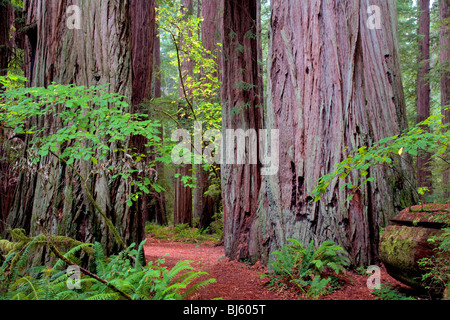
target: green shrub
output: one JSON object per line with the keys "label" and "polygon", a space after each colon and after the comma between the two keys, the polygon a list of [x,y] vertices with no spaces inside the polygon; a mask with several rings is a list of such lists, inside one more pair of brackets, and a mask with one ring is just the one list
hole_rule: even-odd
{"label": "green shrub", "polygon": [[344,267],[349,265],[350,261],[344,249],[330,241],[325,241],[316,250],[312,240],[306,248],[297,240],[293,239],[288,239],[292,244],[283,246],[280,250],[271,253],[277,257],[269,263],[269,275],[263,275],[271,278],[271,285],[281,282],[287,282],[295,285],[310,297],[317,297],[329,293],[331,287],[337,288],[334,275],[324,277],[325,273],[330,271],[336,275],[345,271]]}
{"label": "green shrub", "polygon": [[450,300],[450,228],[444,228],[442,234],[436,237],[429,239],[430,242],[438,242],[439,246],[435,249],[436,253],[434,256],[421,259],[418,264],[427,272],[421,278],[428,283],[428,289],[432,289],[433,291],[442,293],[442,297],[446,300]]}
{"label": "green shrub", "polygon": [[167,240],[184,242],[193,243],[198,243],[208,241],[219,241],[222,234],[215,234],[217,233],[210,234],[208,228],[206,229],[191,228],[188,224],[181,224],[174,226],[162,226],[155,224],[151,223],[147,223],[145,229],[146,233],[153,237],[157,239],[163,239]]}
{"label": "green shrub", "polygon": [[391,285],[381,284],[380,288],[378,289],[374,289],[372,293],[375,295],[377,300],[416,300],[413,298],[401,293],[393,288]]}
{"label": "green shrub", "polygon": [[[44,243],[46,237],[40,236],[32,238],[23,237],[22,242],[26,239],[27,243],[12,242],[8,245],[4,242],[2,248],[10,249],[0,268],[0,300],[116,300],[120,299],[143,300],[177,300],[186,298],[197,290],[216,281],[211,278],[193,282],[201,277],[207,276],[207,272],[196,272],[191,265],[191,261],[180,261],[172,269],[162,266],[164,259],[151,261],[146,264],[144,252],[144,240],[135,250],[135,243],[117,255],[106,257],[103,248],[100,243],[90,244],[82,243],[72,248],[63,255],[54,247],[50,248],[60,258],[52,267],[40,266],[25,269],[25,262],[27,258],[38,245],[54,246],[54,244]],[[79,267],[82,273],[80,279],[81,289],[69,289],[68,282],[72,280],[71,275],[66,272],[67,263],[77,266],[80,262],[75,253],[88,248],[94,260],[92,269],[95,273]]]}

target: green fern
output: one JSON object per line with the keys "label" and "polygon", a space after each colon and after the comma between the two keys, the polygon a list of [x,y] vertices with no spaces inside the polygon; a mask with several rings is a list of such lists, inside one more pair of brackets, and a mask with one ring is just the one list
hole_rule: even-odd
{"label": "green fern", "polygon": [[[44,266],[37,266],[26,269],[27,260],[34,250],[44,245],[49,245],[47,236],[27,237],[23,230],[11,230],[13,241],[1,241],[1,251],[7,253],[0,268],[0,299],[37,300],[113,300],[122,299],[126,296],[136,300],[168,299],[184,299],[201,288],[213,283],[216,279],[206,279],[194,284],[197,278],[208,276],[206,272],[196,272],[190,264],[193,261],[181,261],[172,268],[163,267],[164,260],[150,261],[146,264],[144,250],[145,240],[135,250],[135,244],[130,245],[127,249],[114,256],[106,257],[102,245],[97,242],[93,244],[83,243],[59,237],[51,237],[52,245],[64,246],[68,247],[68,251],[62,255],[67,259],[59,258],[52,267]],[[80,277],[81,289],[68,290],[68,280],[72,280],[64,269],[66,259],[78,265],[80,259],[75,256],[82,250],[93,255],[97,280],[87,272]]]}
{"label": "green fern", "polygon": [[315,250],[314,241],[311,241],[306,248],[297,239],[287,239],[292,244],[283,246],[281,249],[272,253],[276,258],[270,262],[269,266],[270,274],[265,276],[271,277],[270,283],[274,284],[277,280],[288,279],[309,296],[319,296],[326,292],[325,289],[332,279],[332,277],[322,278],[323,272],[327,269],[331,270],[337,275],[345,270],[345,266],[349,265],[350,261],[347,254],[343,248],[330,241],[325,241]]}
{"label": "green fern", "polygon": [[136,255],[135,268],[138,269],[144,267],[146,263],[146,260],[144,250],[144,246],[147,240],[145,240],[141,242],[138,248],[137,254]]}

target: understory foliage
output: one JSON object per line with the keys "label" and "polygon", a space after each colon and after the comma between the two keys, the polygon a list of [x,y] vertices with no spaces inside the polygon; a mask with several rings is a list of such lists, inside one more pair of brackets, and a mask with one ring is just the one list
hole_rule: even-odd
{"label": "understory foliage", "polygon": [[440,244],[435,249],[435,255],[423,258],[419,261],[419,265],[426,271],[422,278],[428,285],[428,289],[438,289],[437,291],[442,292],[442,295],[445,300],[450,300],[450,228],[448,227],[443,229],[443,233],[428,240],[431,242]]}
{"label": "understory foliage", "polygon": [[[194,281],[208,273],[194,271],[190,261],[180,261],[172,269],[162,266],[164,259],[151,261],[146,264],[144,252],[144,241],[135,249],[135,243],[117,255],[106,257],[102,245],[97,242],[93,244],[81,243],[69,238],[57,237],[50,237],[43,235],[31,238],[25,236],[23,230],[11,230],[13,241],[0,240],[0,300],[118,300],[122,299],[137,300],[177,300],[186,298],[199,289],[216,281],[210,278],[199,281]],[[39,246],[52,247],[52,251],[60,258],[52,266],[44,265],[27,268],[27,258]],[[82,249],[92,257],[90,271],[78,266],[81,262],[77,254]],[[68,264],[81,269],[79,277],[68,271]],[[56,247],[61,245],[68,249],[63,255]]]}
{"label": "understory foliage", "polygon": [[210,229],[211,226],[207,228],[202,229],[191,227],[187,224],[179,224],[175,226],[162,226],[152,223],[147,223],[145,227],[145,232],[152,237],[159,239],[164,239],[174,241],[186,242],[191,243],[198,243],[206,241],[220,241],[221,233],[217,233]]}
{"label": "understory foliage", "polygon": [[[401,162],[414,167],[410,159],[416,159],[420,151],[431,156],[431,163],[429,163],[434,174],[441,177],[434,189],[440,203],[444,203],[450,200],[442,198],[443,191],[450,186],[443,185],[442,176],[443,172],[450,170],[450,163],[448,159],[448,147],[450,143],[450,123],[443,123],[443,115],[432,115],[427,119],[410,128],[401,134],[383,139],[375,143],[370,147],[364,146],[356,150],[351,151],[346,159],[336,165],[335,170],[329,174],[323,176],[318,180],[318,184],[312,193],[313,197],[317,201],[321,199],[321,194],[325,193],[332,180],[339,178],[345,181],[352,171],[360,172],[360,178],[355,182],[344,183],[341,187],[352,190],[356,190],[368,183],[374,181],[374,177],[370,177],[370,168],[374,166],[387,166],[395,170],[395,166]],[[417,186],[417,196],[426,194],[429,190],[422,186]],[[352,199],[354,195],[350,195],[346,200],[348,201]]]}
{"label": "understory foliage", "polygon": [[278,283],[285,283],[296,286],[309,297],[319,297],[330,292],[339,285],[336,276],[344,272],[344,267],[349,265],[350,261],[347,254],[343,248],[330,241],[324,241],[316,250],[313,239],[306,248],[297,239],[287,239],[292,243],[284,246],[279,250],[271,253],[277,257],[269,263],[269,269],[270,271],[268,275],[262,275],[271,278],[270,285],[273,286]]}

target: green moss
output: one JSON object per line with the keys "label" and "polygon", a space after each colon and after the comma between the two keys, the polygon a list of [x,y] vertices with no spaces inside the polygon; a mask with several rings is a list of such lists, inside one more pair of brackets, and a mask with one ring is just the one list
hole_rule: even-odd
{"label": "green moss", "polygon": [[415,265],[414,255],[415,247],[415,242],[413,241],[414,235],[417,231],[416,228],[412,228],[404,226],[397,228],[389,228],[389,230],[386,230],[380,248],[380,255],[383,261],[389,262],[389,263],[398,267],[408,269]]}

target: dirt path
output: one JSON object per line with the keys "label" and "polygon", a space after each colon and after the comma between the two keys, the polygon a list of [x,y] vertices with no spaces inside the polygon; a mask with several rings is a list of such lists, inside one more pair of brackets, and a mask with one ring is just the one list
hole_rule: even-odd
{"label": "dirt path", "polygon": [[[216,283],[209,285],[196,294],[192,299],[199,300],[208,300],[216,298],[221,298],[224,300],[297,300],[299,296],[291,292],[276,293],[265,286],[267,280],[260,279],[260,274],[268,272],[266,268],[260,265],[250,266],[246,264],[228,260],[225,256],[223,246],[214,246],[211,244],[195,244],[175,242],[164,240],[159,240],[150,238],[146,243],[145,248],[145,253],[147,261],[156,260],[168,253],[169,255],[164,258],[166,266],[173,267],[179,260],[191,260],[195,262],[191,264],[198,270],[207,271],[211,277],[217,279]],[[359,275],[355,273],[351,273],[345,276],[345,282],[343,289],[322,298],[328,300],[374,300],[375,297],[371,294],[366,285],[367,277]],[[388,276],[386,272],[382,272],[382,282],[392,284],[398,287],[402,285]]]}

